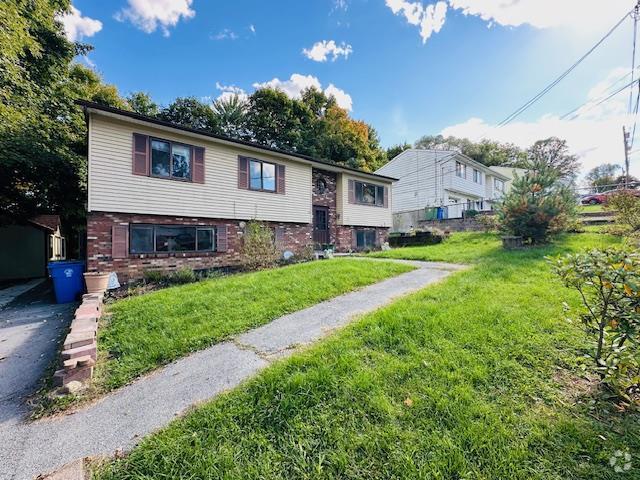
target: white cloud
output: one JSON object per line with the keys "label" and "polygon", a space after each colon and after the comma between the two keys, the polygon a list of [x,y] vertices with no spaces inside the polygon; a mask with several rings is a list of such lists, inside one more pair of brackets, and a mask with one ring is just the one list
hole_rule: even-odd
{"label": "white cloud", "polygon": [[447,3],[444,1],[439,1],[435,4],[425,6],[420,2],[411,2],[404,0],[385,0],[386,4],[392,11],[396,15],[404,15],[409,24],[418,26],[420,30],[420,35],[424,44],[430,38],[433,33],[438,33],[445,23],[447,11]]}
{"label": "white cloud", "polygon": [[348,0],[333,0],[333,6],[331,12],[332,13],[335,11],[341,10],[342,11],[346,11],[348,8]]}
{"label": "white cloud", "polygon": [[[264,88],[274,88],[282,91],[291,98],[300,98],[302,91],[308,88],[313,87],[319,90],[323,90],[321,83],[317,78],[311,75],[303,75],[295,73],[287,80],[282,80],[275,78],[269,81],[260,83],[254,83],[253,86],[255,89]],[[343,90],[338,88],[331,83],[324,91],[325,94],[334,96],[338,105],[348,111],[352,111],[352,97]]]}
{"label": "white cloud", "polygon": [[569,27],[578,29],[601,30],[613,26],[614,22],[631,9],[636,2],[632,0],[609,0],[605,2],[577,0],[510,0],[448,0],[450,7],[459,10],[466,15],[478,16],[484,20],[506,26],[519,26],[525,24],[538,28]]}
{"label": "white cloud", "polygon": [[467,16],[476,16],[487,22],[489,28],[495,24],[510,27],[518,27],[526,24],[539,29],[552,28],[568,28],[582,32],[589,31],[604,32],[609,28],[634,6],[636,0],[607,0],[605,9],[604,2],[577,0],[442,0],[425,6],[422,1],[392,0],[385,0],[386,5],[397,15],[403,15],[409,24],[419,26],[423,44],[435,33],[439,32],[445,23],[448,9],[458,11]]}
{"label": "white cloud", "polygon": [[227,28],[226,28],[222,30],[217,34],[210,37],[213,39],[216,40],[234,40],[238,39],[238,35],[233,31]]}
{"label": "white cloud", "polygon": [[90,37],[99,32],[102,28],[103,24],[98,20],[87,17],[83,17],[78,9],[71,5],[69,12],[57,17],[62,23],[68,39],[73,42],[81,40],[85,37]]}
{"label": "white cloud", "polygon": [[346,60],[352,52],[352,46],[343,42],[339,45],[333,40],[328,41],[324,40],[315,43],[310,49],[303,49],[303,54],[308,58],[317,62],[325,62],[331,55],[331,60],[335,61],[338,57],[343,56]]}
{"label": "white cloud", "polygon": [[216,89],[222,93],[217,97],[217,100],[225,100],[231,97],[236,96],[243,100],[247,100],[248,96],[244,89],[234,85],[224,85],[219,82],[216,82]]}
{"label": "white cloud", "polygon": [[338,105],[348,111],[352,111],[352,97],[343,90],[334,86],[333,84],[329,84],[329,86],[323,92],[328,96],[332,96],[335,98]]}
{"label": "white cloud", "polygon": [[128,7],[121,10],[115,16],[116,20],[121,21],[129,20],[140,29],[147,33],[152,33],[159,27],[162,31],[164,36],[170,36],[169,28],[175,26],[182,19],[186,20],[195,17],[195,10],[190,8],[194,0],[128,0]]}
{"label": "white cloud", "polygon": [[[572,116],[562,120],[559,115],[545,115],[534,121],[523,121],[513,122],[501,128],[490,124],[479,118],[471,118],[462,123],[447,127],[441,133],[446,136],[451,135],[477,141],[483,138],[488,138],[503,142],[510,142],[524,148],[529,147],[537,140],[554,136],[567,140],[569,146],[572,152],[580,157],[584,173],[594,167],[603,163],[613,163],[622,164],[624,160],[624,151],[622,139],[622,125],[632,125],[634,119],[627,115],[628,89],[600,106],[593,108],[598,99],[605,97],[617,89],[608,87],[630,70],[628,69],[615,69],[601,82],[596,85],[589,91],[586,100],[592,101],[579,111],[580,116],[571,121]],[[631,174],[640,176],[640,161],[631,161]],[[617,85],[623,86],[624,82]]]}
{"label": "white cloud", "polygon": [[249,25],[249,30],[254,34],[256,34],[256,29],[254,25],[252,24]]}

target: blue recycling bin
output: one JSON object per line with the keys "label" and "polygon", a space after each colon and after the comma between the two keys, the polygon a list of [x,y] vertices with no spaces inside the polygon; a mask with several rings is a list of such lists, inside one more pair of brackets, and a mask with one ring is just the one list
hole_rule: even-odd
{"label": "blue recycling bin", "polygon": [[55,295],[57,304],[74,302],[84,290],[83,279],[83,273],[85,265],[83,261],[57,261],[48,263],[48,270],[53,282]]}

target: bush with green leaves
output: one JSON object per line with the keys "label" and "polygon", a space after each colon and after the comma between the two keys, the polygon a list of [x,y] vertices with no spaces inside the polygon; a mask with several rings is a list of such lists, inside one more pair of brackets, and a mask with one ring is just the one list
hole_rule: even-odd
{"label": "bush with green leaves", "polygon": [[268,225],[258,221],[249,221],[245,228],[242,249],[242,260],[244,267],[248,270],[259,270],[274,267],[277,263],[281,255],[275,243],[274,233]]}
{"label": "bush with green leaves", "polygon": [[602,250],[592,250],[587,252],[567,255],[554,260],[553,268],[567,286],[576,289],[580,294],[584,308],[580,315],[580,319],[592,343],[592,348],[588,354],[601,378],[618,393],[628,397],[640,394],[640,264],[640,254],[635,251],[613,248]]}
{"label": "bush with green leaves", "polygon": [[635,234],[640,233],[640,198],[632,192],[624,190],[609,195],[607,202],[606,209],[615,212],[615,220],[617,224],[623,226],[631,234]]}
{"label": "bush with green leaves", "polygon": [[528,170],[524,175],[515,178],[510,189],[498,206],[498,222],[502,231],[510,235],[521,236],[525,244],[534,244],[545,243],[551,235],[565,231],[572,222],[576,215],[577,204],[571,189],[563,182],[559,172],[554,168],[541,161],[535,161],[530,163]]}

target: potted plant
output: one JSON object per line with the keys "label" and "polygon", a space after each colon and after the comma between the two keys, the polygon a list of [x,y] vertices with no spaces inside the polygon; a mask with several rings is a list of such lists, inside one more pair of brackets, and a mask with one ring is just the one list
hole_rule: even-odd
{"label": "potted plant", "polygon": [[100,294],[106,292],[109,282],[110,273],[94,272],[85,272],[84,275],[86,285],[88,293],[96,293]]}

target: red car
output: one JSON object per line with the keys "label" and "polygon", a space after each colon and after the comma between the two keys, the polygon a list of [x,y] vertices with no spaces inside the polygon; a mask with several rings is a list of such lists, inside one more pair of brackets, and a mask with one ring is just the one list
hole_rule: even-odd
{"label": "red car", "polygon": [[581,199],[581,204],[585,205],[606,204],[609,196],[616,194],[625,192],[633,195],[640,198],[640,190],[626,189],[616,189],[618,190],[613,190],[603,193],[599,193],[587,195]]}
{"label": "red car", "polygon": [[597,194],[593,194],[587,195],[581,199],[581,203],[584,205],[593,205],[606,203],[607,197],[605,194],[595,193]]}

